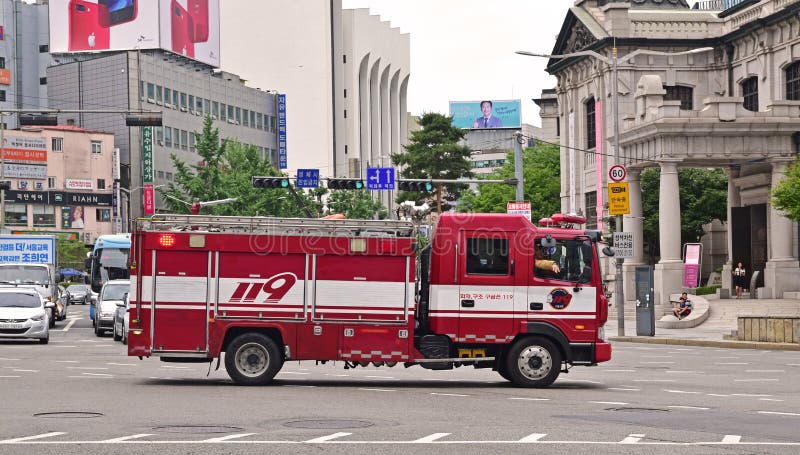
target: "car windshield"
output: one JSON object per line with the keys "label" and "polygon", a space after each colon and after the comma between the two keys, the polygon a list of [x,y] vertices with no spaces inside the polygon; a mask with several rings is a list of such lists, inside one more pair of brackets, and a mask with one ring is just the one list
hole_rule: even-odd
{"label": "car windshield", "polygon": [[103,291],[102,300],[123,300],[125,294],[129,292],[129,285],[107,285]]}
{"label": "car windshield", "polygon": [[3,292],[0,295],[0,308],[18,307],[19,308],[34,308],[41,307],[42,304],[39,296],[25,293]]}
{"label": "car windshield", "polygon": [[0,268],[0,282],[11,283],[18,283],[49,284],[49,275],[47,267],[27,265],[5,265]]}
{"label": "car windshield", "polygon": [[86,293],[88,289],[88,285],[71,285],[67,287],[67,291],[71,293]]}

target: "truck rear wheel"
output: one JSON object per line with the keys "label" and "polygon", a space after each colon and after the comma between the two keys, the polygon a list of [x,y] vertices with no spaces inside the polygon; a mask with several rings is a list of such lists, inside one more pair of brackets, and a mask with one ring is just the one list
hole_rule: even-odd
{"label": "truck rear wheel", "polygon": [[511,380],[515,385],[523,387],[546,387],[553,383],[559,375],[562,361],[560,352],[553,343],[546,339],[537,337],[520,339],[508,353],[506,361],[506,368]]}
{"label": "truck rear wheel", "polygon": [[270,382],[281,368],[283,363],[280,351],[277,345],[271,338],[259,333],[246,333],[236,337],[229,345],[225,354],[225,366],[229,375],[237,384],[246,385],[263,385]]}

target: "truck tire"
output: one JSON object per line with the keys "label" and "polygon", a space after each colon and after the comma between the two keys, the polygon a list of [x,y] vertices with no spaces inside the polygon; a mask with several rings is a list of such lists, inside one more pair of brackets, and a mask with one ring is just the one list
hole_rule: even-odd
{"label": "truck tire", "polygon": [[546,387],[553,383],[560,373],[562,359],[560,352],[552,342],[546,339],[537,337],[522,338],[514,344],[508,353],[506,361],[506,368],[512,382],[516,385],[522,387]]}
{"label": "truck tire", "polygon": [[496,370],[501,377],[506,380],[510,382],[514,382],[508,371],[508,368],[504,359],[498,366],[497,370]]}
{"label": "truck tire", "polygon": [[283,361],[278,345],[270,338],[260,333],[245,333],[236,337],[229,345],[225,353],[225,366],[228,373],[235,383],[242,385],[264,385],[270,382],[282,367]]}

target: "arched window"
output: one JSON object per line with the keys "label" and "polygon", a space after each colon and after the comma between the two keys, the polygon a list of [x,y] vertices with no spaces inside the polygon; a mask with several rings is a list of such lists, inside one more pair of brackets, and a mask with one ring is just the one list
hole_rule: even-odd
{"label": "arched window", "polygon": [[758,91],[758,76],[754,76],[746,79],[741,82],[741,91],[744,99],[743,106],[747,110],[756,112],[759,110]]}
{"label": "arched window", "polygon": [[796,61],[790,65],[785,69],[786,83],[786,100],[800,100],[800,61]]}
{"label": "arched window", "polygon": [[592,97],[587,100],[585,104],[586,112],[586,123],[587,127],[586,132],[587,135],[586,140],[586,148],[591,149],[596,147],[596,130],[595,107],[595,99]]}

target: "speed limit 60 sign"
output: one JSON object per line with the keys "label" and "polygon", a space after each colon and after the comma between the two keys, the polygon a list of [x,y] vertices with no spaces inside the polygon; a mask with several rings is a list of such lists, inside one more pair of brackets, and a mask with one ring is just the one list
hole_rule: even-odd
{"label": "speed limit 60 sign", "polygon": [[609,170],[609,177],[613,182],[619,182],[625,179],[627,174],[625,167],[622,165],[613,165]]}

